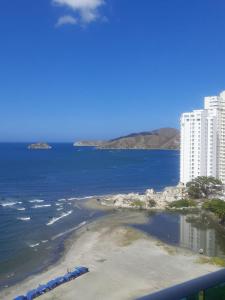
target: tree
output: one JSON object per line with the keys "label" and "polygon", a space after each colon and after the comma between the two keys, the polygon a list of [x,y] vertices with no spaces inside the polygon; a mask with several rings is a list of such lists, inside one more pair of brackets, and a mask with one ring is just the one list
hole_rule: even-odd
{"label": "tree", "polygon": [[187,183],[187,191],[189,196],[194,199],[204,198],[208,198],[210,194],[215,194],[221,191],[223,187],[221,180],[218,179],[211,176],[210,177],[204,176],[200,176],[190,181],[192,182]]}
{"label": "tree", "polygon": [[203,208],[206,210],[210,211],[217,215],[220,220],[220,221],[223,225],[225,222],[225,201],[218,199],[211,199],[213,200],[208,200],[203,204]]}

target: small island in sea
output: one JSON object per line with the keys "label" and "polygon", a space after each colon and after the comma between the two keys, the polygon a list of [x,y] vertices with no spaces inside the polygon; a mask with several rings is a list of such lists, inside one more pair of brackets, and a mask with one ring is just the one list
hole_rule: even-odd
{"label": "small island in sea", "polygon": [[38,142],[40,143],[35,143],[28,145],[27,149],[28,148],[29,149],[33,149],[37,150],[41,149],[45,150],[52,149],[52,145],[51,147],[50,145],[46,143],[42,143]]}

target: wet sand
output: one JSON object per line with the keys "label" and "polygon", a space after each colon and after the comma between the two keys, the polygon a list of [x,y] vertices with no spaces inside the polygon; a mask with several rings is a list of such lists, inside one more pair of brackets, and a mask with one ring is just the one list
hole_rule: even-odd
{"label": "wet sand", "polygon": [[[71,236],[66,243],[66,250],[64,255],[60,261],[44,272],[29,278],[23,282],[5,290],[0,294],[0,298],[5,300],[12,299],[17,295],[24,294],[29,290],[35,288],[40,284],[46,283],[50,280],[58,276],[64,275],[68,269],[81,265],[88,267],[90,272],[68,283],[63,284],[54,290],[40,297],[40,299],[50,300],[94,299],[98,300],[103,299],[133,299],[163,288],[218,270],[219,268],[213,265],[196,263],[199,256],[187,250],[167,245],[127,225],[131,223],[143,223],[146,221],[145,214],[135,211],[123,211],[115,212],[84,226]],[[89,205],[98,205],[97,201],[93,201],[86,204]]]}

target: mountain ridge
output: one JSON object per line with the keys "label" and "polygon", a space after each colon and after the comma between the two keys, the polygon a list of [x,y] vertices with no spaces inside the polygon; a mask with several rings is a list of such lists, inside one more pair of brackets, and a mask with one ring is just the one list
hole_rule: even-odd
{"label": "mountain ridge", "polygon": [[167,127],[165,128],[161,128],[150,131],[146,131],[138,133],[133,133],[113,139],[106,141],[81,141],[74,143],[74,146],[93,146],[99,149],[168,149],[175,150],[179,149],[180,141],[180,133],[178,129],[174,128]]}

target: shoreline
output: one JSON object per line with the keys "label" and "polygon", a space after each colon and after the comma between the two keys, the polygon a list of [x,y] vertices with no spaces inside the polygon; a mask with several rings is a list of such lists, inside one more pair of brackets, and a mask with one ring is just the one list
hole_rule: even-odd
{"label": "shoreline", "polygon": [[[138,224],[144,224],[146,219],[140,211],[130,210],[125,210],[119,211],[110,207],[101,207],[105,210],[111,211],[111,213],[96,219],[90,223],[88,223],[69,235],[65,240],[63,253],[60,259],[56,262],[48,267],[40,273],[30,276],[23,281],[0,292],[0,298],[7,300],[24,293],[33,288],[65,273],[68,268],[73,268],[79,265],[83,265],[90,268],[90,273],[78,279],[63,285],[53,291],[42,296],[43,299],[62,299],[62,294],[64,299],[72,299],[73,292],[86,299],[133,299],[161,288],[166,287],[161,285],[163,281],[167,285],[171,285],[220,269],[216,266],[208,264],[200,265],[196,261],[200,256],[188,250],[166,244],[152,237],[141,231],[130,227],[129,224],[133,223]],[[159,285],[153,282],[150,284],[153,278],[149,277],[149,273],[154,277],[163,276],[161,266],[157,269],[155,263],[157,259],[159,264],[161,260],[165,260],[165,265],[162,269],[168,265],[171,273],[175,268],[173,276],[164,280],[160,280]],[[98,209],[102,206],[93,198],[86,201],[81,204],[91,209]],[[187,262],[191,267],[191,272],[185,271]],[[152,264],[155,265],[155,274],[152,273]],[[112,295],[107,294],[111,288],[111,284],[114,288],[111,290]],[[143,282],[137,278],[144,276]],[[120,279],[125,281],[121,287]],[[177,272],[181,272],[182,276],[177,276]],[[142,265],[143,269],[138,267],[138,263]],[[140,258],[140,248],[143,253]],[[121,258],[125,264],[121,264]],[[96,291],[96,285],[100,287]],[[88,286],[90,291],[86,291]],[[179,268],[174,266],[178,264]],[[118,275],[120,280],[117,279]]]}

